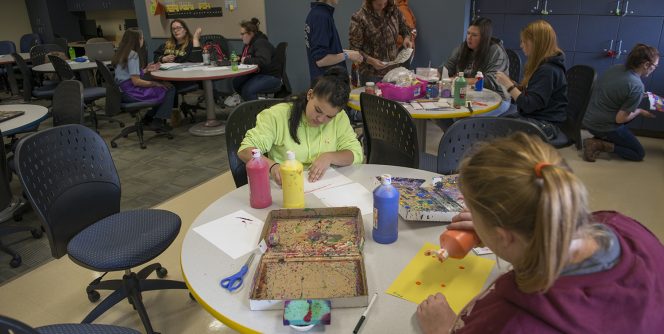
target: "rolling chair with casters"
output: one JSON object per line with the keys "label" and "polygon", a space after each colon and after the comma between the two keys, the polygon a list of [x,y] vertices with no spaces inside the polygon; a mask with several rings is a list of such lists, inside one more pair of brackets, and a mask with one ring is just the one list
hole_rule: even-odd
{"label": "rolling chair with casters", "polygon": [[[122,102],[122,93],[113,76],[108,68],[101,61],[97,60],[98,71],[101,75],[105,83],[106,89],[105,114],[111,116],[115,115],[122,111],[128,111],[135,119],[135,124],[124,128],[120,134],[111,139],[110,143],[113,148],[117,147],[116,140],[122,137],[126,138],[130,133],[136,133],[139,139],[139,144],[142,150],[146,148],[144,137],[144,131],[149,129],[144,129],[142,119],[141,110],[159,105],[159,102]],[[173,139],[173,135],[167,131],[158,131],[155,136],[165,136],[169,139]]]}
{"label": "rolling chair with casters", "polygon": [[439,144],[436,167],[435,172],[442,174],[450,174],[457,173],[459,164],[468,152],[472,150],[473,146],[483,141],[487,141],[495,138],[504,137],[516,132],[523,132],[527,134],[538,136],[543,140],[547,141],[545,134],[538,127],[531,123],[526,121],[512,118],[500,117],[469,117],[455,121],[445,132]]}
{"label": "rolling chair with casters", "polygon": [[83,324],[59,324],[42,326],[37,328],[34,328],[26,324],[15,319],[0,315],[0,334],[12,333],[15,334],[140,334],[140,332],[132,329],[109,325]]}
{"label": "rolling chair with casters", "polygon": [[54,92],[55,86],[36,86],[36,82],[35,82],[33,77],[32,72],[22,57],[18,53],[13,53],[12,55],[18,68],[21,73],[22,81],[22,93],[24,102],[30,102],[33,97],[39,99],[44,99],[51,100]]}
{"label": "rolling chair with casters", "polygon": [[[9,74],[8,70],[13,72],[13,66],[10,64],[6,65],[0,65],[0,77],[2,78],[2,82],[7,90],[9,91],[10,85],[9,78]],[[12,54],[16,52],[16,47],[13,41],[6,40],[4,41],[0,41],[0,55]]]}
{"label": "rolling chair with casters", "polygon": [[21,37],[20,42],[20,52],[22,53],[26,53],[30,52],[31,48],[36,45],[42,44],[42,41],[40,35],[35,33],[30,33],[32,34],[26,34]]}
{"label": "rolling chair with casters", "polygon": [[[169,272],[158,263],[153,263],[136,272],[131,270],[149,262],[164,252],[176,238],[181,226],[181,218],[174,213],[165,210],[147,209],[120,211],[121,190],[119,177],[108,147],[102,138],[94,131],[82,125],[73,124],[50,128],[23,138],[19,143],[16,154],[16,165],[18,174],[27,196],[46,230],[52,254],[56,259],[66,255],[75,263],[85,268],[104,274],[91,282],[86,289],[89,301],[96,302],[101,298],[98,290],[109,290],[113,291],[84,318],[82,323],[90,323],[122,300],[127,299],[139,315],[142,323],[148,333],[154,333],[141,294],[146,291],[169,289],[187,289],[184,282],[146,278],[154,271],[160,279]],[[106,272],[124,271],[122,279],[103,280]]]}
{"label": "rolling chair with casters", "polygon": [[566,75],[568,86],[567,94],[568,98],[568,104],[566,108],[566,114],[567,118],[561,127],[561,131],[566,135],[568,141],[564,143],[551,143],[557,147],[562,147],[570,145],[574,143],[577,150],[582,148],[581,128],[583,119],[592,93],[593,87],[596,77],[596,73],[593,67],[586,65],[574,65],[567,70]]}
{"label": "rolling chair with casters", "polygon": [[248,183],[245,165],[243,161],[238,156],[237,152],[246,133],[250,129],[254,128],[256,124],[256,117],[262,111],[282,101],[277,99],[264,99],[245,102],[237,106],[231,113],[228,118],[226,126],[226,141],[228,158],[229,164],[235,183],[238,188]]}

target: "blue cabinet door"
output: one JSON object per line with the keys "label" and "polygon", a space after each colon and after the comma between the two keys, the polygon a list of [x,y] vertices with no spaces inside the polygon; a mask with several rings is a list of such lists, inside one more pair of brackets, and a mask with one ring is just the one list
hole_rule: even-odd
{"label": "blue cabinet door", "polygon": [[578,14],[580,10],[580,4],[578,0],[544,0],[544,9],[548,11],[549,13],[554,15],[573,14]]}
{"label": "blue cabinet door", "polygon": [[643,43],[648,45],[657,47],[660,39],[660,35],[664,21],[664,18],[660,17],[644,17],[626,16],[621,18],[619,31],[617,36],[618,46],[622,46],[621,53],[625,57],[630,50],[638,43]]}
{"label": "blue cabinet door", "polygon": [[494,13],[505,12],[506,4],[506,0],[475,0],[475,6],[478,16],[482,13]]}
{"label": "blue cabinet door", "polygon": [[614,59],[606,56],[605,54],[598,52],[593,53],[585,52],[575,52],[573,62],[574,65],[587,65],[592,66],[595,70],[598,77],[607,69],[614,64]]}
{"label": "blue cabinet door", "polygon": [[552,25],[556,33],[559,47],[565,51],[574,51],[576,43],[578,26],[579,24],[579,15],[547,15],[541,17]]}
{"label": "blue cabinet door", "polygon": [[645,86],[646,91],[650,91],[660,96],[664,97],[664,58],[660,57],[659,67],[651,74],[649,78],[646,78],[646,88]]}
{"label": "blue cabinet door", "polygon": [[541,18],[541,16],[537,15],[514,15],[508,14],[505,15],[504,28],[504,32],[503,39],[505,47],[511,49],[520,49],[520,33],[522,29],[530,23]]}
{"label": "blue cabinet door", "polygon": [[623,1],[622,5],[623,7],[623,12],[628,16],[664,16],[664,2],[661,0],[630,0],[628,1]]}
{"label": "blue cabinet door", "polygon": [[513,14],[534,14],[538,15],[542,9],[544,4],[544,0],[507,0],[506,12]]}
{"label": "blue cabinet door", "polygon": [[616,15],[616,9],[622,10],[624,0],[623,1],[613,0],[580,0],[580,14],[601,15]]}
{"label": "blue cabinet door", "polygon": [[620,17],[604,16],[582,16],[579,20],[578,30],[576,42],[575,51],[599,53],[610,47],[612,40],[613,42],[613,47],[616,47],[615,43],[617,42],[617,34],[620,22]]}
{"label": "blue cabinet door", "polygon": [[497,38],[502,39],[504,39],[504,26],[505,14],[489,13],[484,14],[480,15],[480,17],[484,17],[490,19],[492,22],[492,31],[493,29],[492,35]]}

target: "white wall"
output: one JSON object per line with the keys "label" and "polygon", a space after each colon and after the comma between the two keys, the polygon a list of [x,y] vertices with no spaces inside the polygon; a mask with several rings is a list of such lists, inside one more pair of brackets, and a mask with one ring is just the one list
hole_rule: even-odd
{"label": "white wall", "polygon": [[19,43],[21,36],[28,33],[32,33],[31,27],[28,16],[25,1],[11,0],[6,0],[2,2],[2,10],[0,10],[0,22],[2,22],[2,27],[0,30],[0,40],[8,40],[13,41],[16,45],[17,50],[21,48]]}

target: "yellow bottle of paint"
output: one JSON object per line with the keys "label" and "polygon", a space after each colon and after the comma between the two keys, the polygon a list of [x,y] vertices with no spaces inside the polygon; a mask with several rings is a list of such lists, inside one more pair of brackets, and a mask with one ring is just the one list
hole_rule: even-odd
{"label": "yellow bottle of paint", "polygon": [[283,204],[284,208],[305,208],[304,193],[303,165],[295,159],[295,154],[291,151],[287,151],[287,160],[280,164],[280,170],[283,193]]}

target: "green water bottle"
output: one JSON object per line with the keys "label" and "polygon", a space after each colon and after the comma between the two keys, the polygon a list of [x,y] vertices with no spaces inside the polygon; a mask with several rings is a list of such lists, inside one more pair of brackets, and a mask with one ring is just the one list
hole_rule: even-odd
{"label": "green water bottle", "polygon": [[69,58],[72,60],[76,58],[76,54],[74,49],[73,47],[69,47],[68,51],[69,55]]}
{"label": "green water bottle", "polygon": [[234,50],[232,52],[230,57],[231,61],[231,67],[232,71],[237,71],[239,70],[238,65],[238,57]]}
{"label": "green water bottle", "polygon": [[454,99],[453,103],[455,108],[460,108],[461,106],[465,106],[466,102],[466,96],[467,82],[464,77],[464,72],[459,72],[456,79],[454,81],[454,93],[453,95]]}

